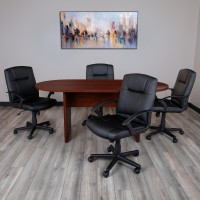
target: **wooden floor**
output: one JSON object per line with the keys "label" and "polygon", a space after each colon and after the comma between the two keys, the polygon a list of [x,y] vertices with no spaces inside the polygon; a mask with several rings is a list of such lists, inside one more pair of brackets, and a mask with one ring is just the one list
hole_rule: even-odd
{"label": "wooden floor", "polygon": [[[135,174],[132,168],[125,164],[119,163],[114,167],[110,174],[109,178],[102,177],[102,172],[108,166],[109,160],[98,160],[92,163],[87,162],[87,157],[92,153],[101,153],[105,152],[108,145],[107,141],[94,135],[85,127],[80,126],[82,122],[90,111],[90,108],[76,108],[72,109],[72,131],[69,144],[64,143],[63,128],[63,117],[62,106],[42,112],[38,118],[40,122],[49,119],[56,132],[50,136],[47,131],[37,130],[35,136],[32,140],[27,140],[28,131],[21,132],[13,136],[13,131],[14,127],[24,126],[26,120],[31,116],[29,112],[24,112],[17,116],[19,110],[9,107],[0,107],[0,200],[15,200],[110,200],[169,200],[167,199],[178,200],[193,199],[200,200],[200,115],[190,109],[181,114],[172,114],[167,116],[167,124],[173,127],[181,127],[185,130],[185,135],[176,134],[179,141],[176,145],[168,138],[162,134],[154,136],[150,142],[144,138],[147,133],[141,134],[141,142],[137,143],[131,138],[127,138],[122,141],[122,151],[127,151],[136,149],[140,149],[140,156],[132,159],[142,165],[142,170],[140,174]],[[159,122],[159,118],[153,117],[152,124],[157,125]],[[111,108],[105,111],[111,113]]]}

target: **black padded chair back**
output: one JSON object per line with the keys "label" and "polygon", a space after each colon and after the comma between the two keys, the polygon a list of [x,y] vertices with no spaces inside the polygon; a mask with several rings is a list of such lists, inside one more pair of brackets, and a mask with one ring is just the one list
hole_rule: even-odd
{"label": "black padded chair back", "polygon": [[189,96],[192,90],[195,80],[196,76],[196,72],[193,71],[189,69],[181,69],[179,72],[178,76],[173,89],[172,92],[172,96],[184,96],[179,98],[173,98],[175,97],[171,98],[176,102],[184,109],[186,109],[188,104]]}
{"label": "black padded chair back", "polygon": [[[15,66],[17,67],[12,67],[7,69],[4,71],[5,75],[8,92],[13,92],[23,97],[28,97],[37,98],[39,97],[39,93],[35,86],[36,83],[32,67],[22,66]],[[11,103],[19,103],[19,98],[18,98],[14,95],[10,93],[9,94],[9,98]]]}
{"label": "black padded chair back", "polygon": [[[130,116],[131,115],[138,112],[145,110],[150,110],[152,107],[154,102],[157,84],[157,79],[153,77],[147,75],[141,74],[128,74],[124,76],[121,88],[120,95],[118,102],[118,104],[116,110],[117,114]],[[151,115],[147,113],[144,114],[140,116],[140,118],[145,124],[149,124]]]}
{"label": "black padded chair back", "polygon": [[87,65],[86,70],[86,79],[114,79],[114,74],[113,65],[100,63],[95,64]]}

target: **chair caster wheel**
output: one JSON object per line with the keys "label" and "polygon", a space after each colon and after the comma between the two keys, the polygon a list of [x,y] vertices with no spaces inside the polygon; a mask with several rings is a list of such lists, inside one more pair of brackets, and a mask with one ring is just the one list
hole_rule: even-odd
{"label": "chair caster wheel", "polygon": [[32,134],[31,136],[30,134],[27,138],[30,140],[33,138]]}
{"label": "chair caster wheel", "polygon": [[27,127],[32,125],[31,124],[31,123],[27,121],[26,124]]}
{"label": "chair caster wheel", "polygon": [[184,134],[184,131],[182,130],[178,132],[182,135]]}
{"label": "chair caster wheel", "polygon": [[49,130],[49,134],[53,134],[54,131],[53,128]]}
{"label": "chair caster wheel", "polygon": [[156,112],[155,116],[158,117],[160,116],[160,112]]}
{"label": "chair caster wheel", "polygon": [[102,175],[106,178],[109,177],[109,171],[104,171]]}
{"label": "chair caster wheel", "polygon": [[88,121],[84,120],[82,124],[82,126],[86,126],[86,122]]}
{"label": "chair caster wheel", "polygon": [[94,160],[94,157],[90,156],[89,158],[88,156],[88,161],[91,162],[95,161]]}
{"label": "chair caster wheel", "polygon": [[50,122],[47,122],[46,125],[49,126],[50,126]]}
{"label": "chair caster wheel", "polygon": [[173,143],[177,143],[179,141],[175,138],[173,138]]}
{"label": "chair caster wheel", "polygon": [[113,146],[111,144],[107,149],[108,152],[112,152]]}
{"label": "chair caster wheel", "polygon": [[19,131],[15,130],[14,129],[13,134],[17,134],[18,132]]}
{"label": "chair caster wheel", "polygon": [[135,168],[134,170],[135,174],[139,174],[141,170],[141,168]]}
{"label": "chair caster wheel", "polygon": [[149,135],[147,135],[146,138],[147,140],[151,140],[151,136]]}
{"label": "chair caster wheel", "polygon": [[135,150],[134,154],[132,155],[135,157],[139,156],[139,150]]}

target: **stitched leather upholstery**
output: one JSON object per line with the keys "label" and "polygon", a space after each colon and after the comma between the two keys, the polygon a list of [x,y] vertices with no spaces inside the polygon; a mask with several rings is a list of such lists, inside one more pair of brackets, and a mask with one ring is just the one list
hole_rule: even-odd
{"label": "stitched leather upholstery", "polygon": [[113,65],[100,63],[95,64],[87,65],[86,70],[86,79],[114,79],[114,74]]}
{"label": "stitched leather upholstery", "polygon": [[156,90],[157,84],[157,79],[153,77],[147,75],[139,74],[128,74],[124,76],[120,92],[120,96],[118,101],[115,115],[106,115],[101,117],[95,116],[88,118],[87,125],[90,130],[95,134],[103,138],[111,140],[118,140],[122,138],[128,137],[145,131],[148,129],[151,119],[151,113],[145,113],[139,117],[138,117],[131,122],[131,130],[126,126],[121,124],[130,116],[138,112],[145,110],[151,110],[155,97]]}
{"label": "stitched leather upholstery", "polygon": [[[39,92],[38,91],[35,87],[36,81],[31,67],[19,66],[21,67],[15,67],[9,68],[5,70],[5,76],[8,89],[8,91],[10,91],[14,92],[23,97],[25,96],[27,97],[31,97],[36,98],[39,96]],[[13,94],[9,93],[9,97],[11,102],[14,103],[19,103],[19,98],[18,98]]]}
{"label": "stitched leather upholstery", "polygon": [[[180,98],[174,97],[173,97],[170,99],[165,99],[164,102],[166,103],[167,107],[165,111],[168,112],[175,112],[179,113],[182,112],[187,109],[188,104],[189,96],[191,92],[195,81],[196,75],[197,74],[193,71],[189,69],[181,69],[178,74],[175,84],[173,90],[172,88],[171,96],[181,96]],[[155,101],[153,108],[153,111],[158,112],[164,112],[164,108],[160,101]]]}
{"label": "stitched leather upholstery", "polygon": [[[35,86],[36,83],[32,67],[22,66],[18,66],[16,67],[12,67],[5,70],[5,75],[9,96],[10,101],[13,107],[19,108],[32,111],[38,111],[46,109],[51,107],[55,105],[56,104],[56,100],[55,99],[39,97],[39,93]],[[20,98],[19,98],[14,94],[16,94],[23,98],[24,100],[22,104],[20,106]]]}
{"label": "stitched leather upholstery", "polygon": [[[147,75],[135,74],[127,74],[129,75],[125,75],[122,83],[118,105],[116,111],[118,114],[122,113],[125,115],[130,115],[134,113],[136,113],[142,110],[146,110],[150,109],[155,98],[155,92],[156,90],[155,85],[157,84],[157,80],[154,78]],[[142,120],[147,124],[148,123],[147,114],[146,112],[145,114],[139,117]]]}

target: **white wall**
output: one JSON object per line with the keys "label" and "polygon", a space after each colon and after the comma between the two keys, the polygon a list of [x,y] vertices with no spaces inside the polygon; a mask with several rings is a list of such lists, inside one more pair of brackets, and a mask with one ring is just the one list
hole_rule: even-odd
{"label": "white wall", "polygon": [[[124,74],[137,72],[149,74],[155,76],[161,81],[173,86],[175,79],[180,68],[193,68],[194,61],[196,37],[197,31],[199,0],[126,0],[122,1],[118,0],[100,0],[102,1],[86,0],[82,1],[78,0],[44,0],[40,1],[30,0],[1,0],[0,5],[0,65],[1,69],[0,78],[0,83],[1,87],[0,94],[0,102],[8,101],[3,71],[6,68],[19,65],[33,66],[37,82],[52,79],[85,78],[85,65],[97,62],[104,62],[113,64],[115,68],[115,78],[122,78]],[[138,50],[85,50],[61,50],[60,43],[60,36],[59,11],[139,11],[139,19]],[[56,94],[56,97],[61,100],[61,95]]]}
{"label": "white wall", "polygon": [[199,108],[200,108],[200,15],[199,13],[198,28],[196,44],[195,56],[194,63],[194,70],[195,70],[197,74],[196,79],[193,90],[192,91],[191,95],[190,102]]}

